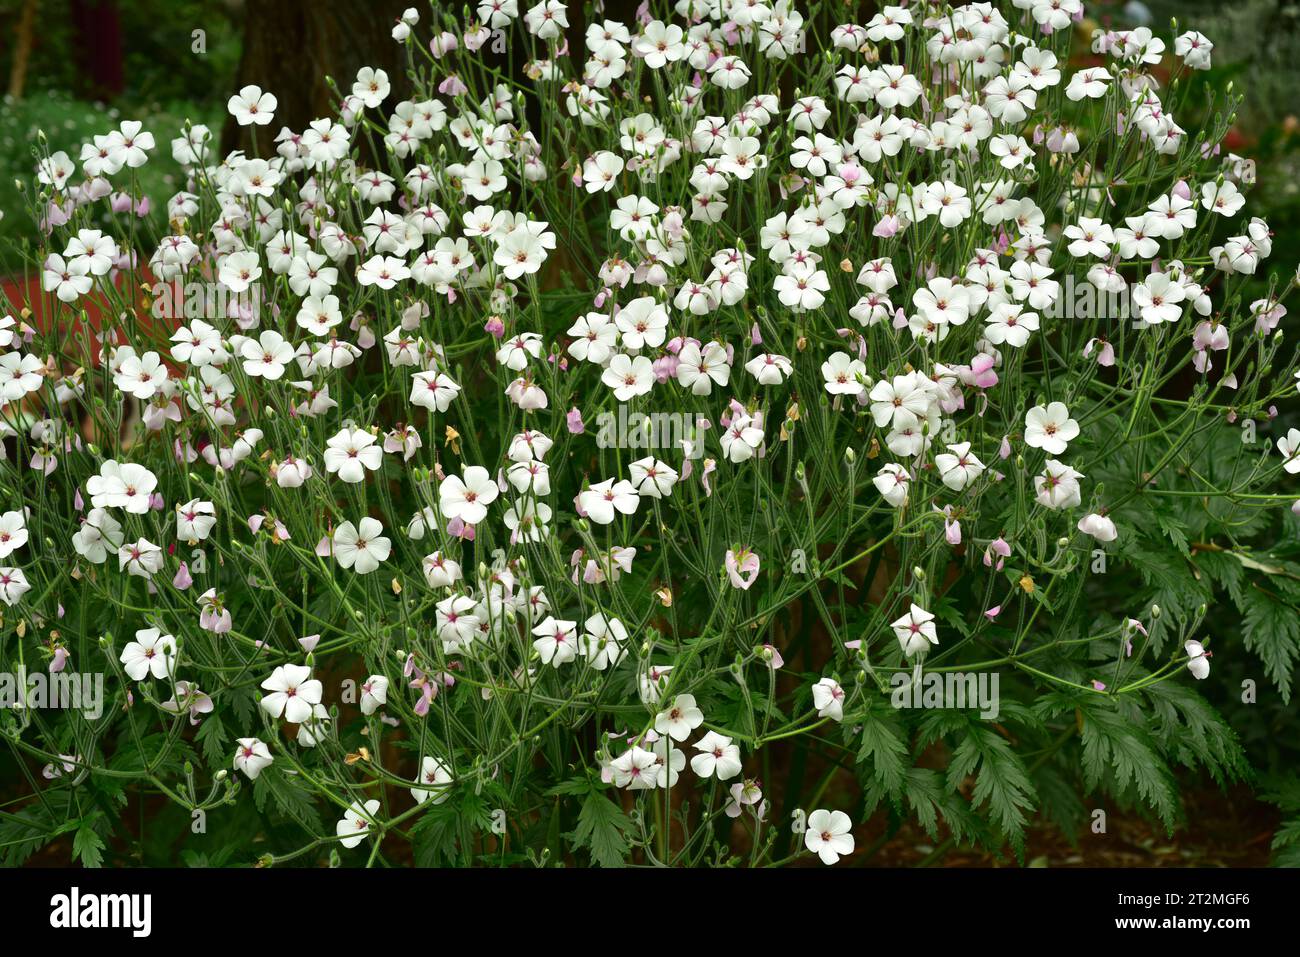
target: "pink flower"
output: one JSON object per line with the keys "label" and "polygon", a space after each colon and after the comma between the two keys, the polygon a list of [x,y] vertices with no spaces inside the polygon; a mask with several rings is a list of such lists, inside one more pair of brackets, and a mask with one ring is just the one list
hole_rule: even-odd
{"label": "pink flower", "polygon": [[982,353],[974,358],[971,363],[972,380],[979,389],[990,389],[998,383],[998,374],[993,370],[995,359],[990,355]]}
{"label": "pink flower", "polygon": [[901,227],[901,221],[895,216],[891,214],[881,218],[873,228],[872,235],[878,238],[891,238],[898,232]]}
{"label": "pink flower", "polygon": [[191,576],[186,562],[182,562],[173,580],[173,586],[177,589],[182,591],[187,590],[193,585],[193,580]]}
{"label": "pink flower", "polygon": [[199,602],[202,609],[200,619],[200,627],[216,634],[228,633],[232,628],[232,619],[228,610],[224,608],[222,598],[217,594],[215,589],[210,589],[200,597]]}
{"label": "pink flower", "polygon": [[740,547],[734,550],[730,549],[726,552],[725,565],[728,576],[733,587],[748,591],[756,579],[760,570],[760,557],[747,547]]}
{"label": "pink flower", "polygon": [[580,410],[575,405],[566,415],[566,424],[568,431],[572,434],[583,434],[586,430]]}
{"label": "pink flower", "polygon": [[453,97],[463,95],[468,92],[468,87],[454,74],[450,74],[440,83],[438,88],[440,93]]}
{"label": "pink flower", "polygon": [[945,537],[948,544],[955,546],[960,545],[962,540],[962,532],[960,522],[945,517]]}
{"label": "pink flower", "polygon": [[715,459],[706,459],[701,477],[702,483],[706,491],[706,495],[711,497],[712,491],[708,479],[709,474],[715,471],[717,467]]}
{"label": "pink flower", "polygon": [[996,570],[1001,571],[1005,560],[1011,553],[1010,545],[1000,537],[990,543],[983,554],[983,562],[986,567],[992,567],[994,563],[994,556],[997,556],[996,565]]}

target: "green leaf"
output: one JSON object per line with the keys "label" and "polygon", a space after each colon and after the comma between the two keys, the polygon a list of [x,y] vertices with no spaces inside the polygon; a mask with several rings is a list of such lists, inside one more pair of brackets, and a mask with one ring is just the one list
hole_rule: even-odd
{"label": "green leaf", "polygon": [[1277,688],[1284,703],[1289,703],[1294,662],[1300,654],[1300,611],[1270,590],[1256,584],[1246,589],[1242,609],[1244,613],[1243,630],[1246,649],[1259,657],[1269,678]]}
{"label": "green leaf", "polygon": [[98,868],[102,866],[103,860],[103,851],[106,845],[94,828],[94,822],[92,818],[87,818],[82,820],[75,833],[73,845],[73,858],[80,861],[86,868]]}
{"label": "green leaf", "polygon": [[[1179,553],[1166,547],[1139,548],[1132,550],[1129,563],[1139,574],[1149,590],[1145,597],[1176,618],[1187,618],[1200,604],[1208,602],[1211,596],[1208,586],[1198,580],[1193,573],[1194,566]],[[1153,641],[1153,650],[1159,655],[1161,640]]]}
{"label": "green leaf", "polygon": [[870,767],[861,769],[870,773],[872,785],[885,792],[897,804],[901,798],[904,788],[906,769],[910,763],[904,723],[897,710],[875,704],[874,699],[862,721],[862,736],[857,759],[860,765],[870,762]]}
{"label": "green leaf", "polygon": [[590,791],[583,803],[573,838],[576,846],[589,848],[594,861],[603,867],[622,867],[625,863],[629,845],[623,833],[631,824],[622,810],[599,791]]}
{"label": "green leaf", "polygon": [[1171,680],[1153,685],[1146,689],[1153,708],[1152,731],[1163,751],[1179,763],[1191,767],[1200,765],[1206,768],[1220,786],[1249,775],[1247,759],[1235,732],[1199,694],[1186,684]]}
{"label": "green leaf", "polygon": [[987,804],[993,821],[1019,855],[1023,853],[1024,843],[1025,812],[1034,809],[1035,792],[1022,761],[1000,734],[972,719],[968,726],[968,733],[957,746],[948,769],[948,784],[952,790],[978,766],[971,803],[977,809]]}
{"label": "green leaf", "polygon": [[10,867],[20,866],[33,854],[56,837],[60,832],[42,804],[34,804],[15,813],[0,812],[0,864]]}
{"label": "green leaf", "polygon": [[268,796],[272,799],[277,809],[287,817],[297,822],[314,835],[319,830],[320,822],[318,812],[310,797],[274,766],[263,770],[254,783],[254,796],[259,810],[263,810]]}
{"label": "green leaf", "polygon": [[205,719],[195,737],[196,741],[200,743],[205,760],[210,767],[221,769],[229,763],[229,756],[227,746],[229,735],[220,717],[213,713]]}
{"label": "green leaf", "polygon": [[1084,723],[1081,737],[1083,750],[1083,766],[1086,784],[1090,789],[1099,787],[1103,782],[1117,794],[1122,794],[1132,786],[1171,831],[1178,811],[1177,791],[1172,775],[1159,753],[1149,732],[1130,715],[1121,715],[1115,706],[1109,703],[1091,704],[1083,708]]}

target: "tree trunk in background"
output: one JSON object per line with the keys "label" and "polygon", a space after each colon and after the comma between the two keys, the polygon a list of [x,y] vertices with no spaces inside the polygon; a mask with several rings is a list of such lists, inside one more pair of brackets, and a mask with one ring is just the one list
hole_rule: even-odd
{"label": "tree trunk in background", "polygon": [[[329,75],[343,94],[349,93],[357,71],[365,65],[386,70],[393,91],[385,102],[386,110],[409,96],[411,85],[407,76],[404,48],[391,38],[391,29],[411,0],[249,0],[246,7],[243,52],[236,80],[236,89],[252,84],[274,94],[279,102],[272,125],[258,129],[261,151],[267,154],[271,140],[283,125],[301,133],[313,119],[337,115],[338,101],[324,80]],[[250,127],[241,127],[228,117],[222,132],[222,152],[239,149],[251,152]]]}
{"label": "tree trunk in background", "polygon": [[117,0],[71,0],[69,7],[70,21],[74,27],[76,51],[81,67],[79,96],[91,99],[108,101],[121,94],[125,87],[125,78],[121,24]]}
{"label": "tree trunk in background", "polygon": [[14,58],[11,66],[8,89],[8,96],[14,99],[21,98],[24,88],[33,40],[37,0],[25,0],[16,32]]}

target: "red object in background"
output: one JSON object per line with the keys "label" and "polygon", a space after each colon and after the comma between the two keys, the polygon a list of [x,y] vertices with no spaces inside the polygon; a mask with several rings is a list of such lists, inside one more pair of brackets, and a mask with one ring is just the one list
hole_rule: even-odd
{"label": "red object in background", "polygon": [[1233,125],[1227,132],[1222,143],[1226,149],[1234,153],[1242,153],[1249,144],[1249,141],[1239,128]]}
{"label": "red object in background", "polygon": [[[51,332],[51,296],[42,290],[39,275],[28,277],[11,277],[0,280],[0,315],[11,312],[16,319],[21,309],[27,307],[32,311],[25,321],[42,335]],[[106,304],[99,295],[80,298],[73,307],[62,303],[58,314],[65,317],[75,313],[79,317],[73,320],[72,332],[75,337],[81,334],[81,313],[89,320],[91,328],[97,332],[101,329]],[[140,302],[136,310],[136,326],[145,342],[132,343],[138,347],[153,348],[164,347],[176,322],[155,332],[153,313]],[[151,288],[155,280],[145,268],[140,275],[142,289]],[[125,276],[118,273],[114,284],[120,290],[128,288]],[[97,354],[94,363],[99,364]]]}

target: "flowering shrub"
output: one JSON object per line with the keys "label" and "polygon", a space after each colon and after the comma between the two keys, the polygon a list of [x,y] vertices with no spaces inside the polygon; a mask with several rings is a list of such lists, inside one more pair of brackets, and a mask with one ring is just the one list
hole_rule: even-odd
{"label": "flowering shrub", "polygon": [[[1021,854],[1033,815],[1074,829],[1098,800],[1177,823],[1176,768],[1201,768],[1223,783],[1251,772],[1235,733],[1194,687],[1216,680],[1212,654],[1257,662],[1263,695],[1288,697],[1300,639],[1300,570],[1286,474],[1300,472],[1300,430],[1274,427],[1300,383],[1279,329],[1293,277],[1252,298],[1271,248],[1268,225],[1245,210],[1251,165],[1218,149],[1237,101],[1186,102],[1185,75],[1209,66],[1212,43],[1199,33],[1082,32],[1079,0],[885,8],[864,24],[837,23],[837,7],[686,0],[627,24],[592,14],[578,35],[563,3],[492,0],[469,22],[411,9],[395,27],[417,92],[398,104],[382,71],[361,70],[334,115],[274,136],[275,94],[247,86],[228,103],[259,155],[216,155],[208,129],[189,125],[170,145],[190,182],[167,202],[171,234],[154,237],[135,223],[137,172],[158,148],[144,124],[127,121],[70,156],[40,154],[31,212],[43,229],[44,326],[6,318],[0,372],[7,449],[0,541],[4,660],[54,676],[106,672],[102,709],[3,711],[0,725],[39,793],[0,823],[0,853],[19,860],[63,832],[87,865],[133,838],[117,816],[134,793],[228,839],[196,863],[302,862],[766,864],[855,854],[854,830],[878,812],[958,843]],[[1214,641],[1222,621],[1242,618],[1245,641]],[[108,233],[85,225],[106,202],[117,214]]]}

